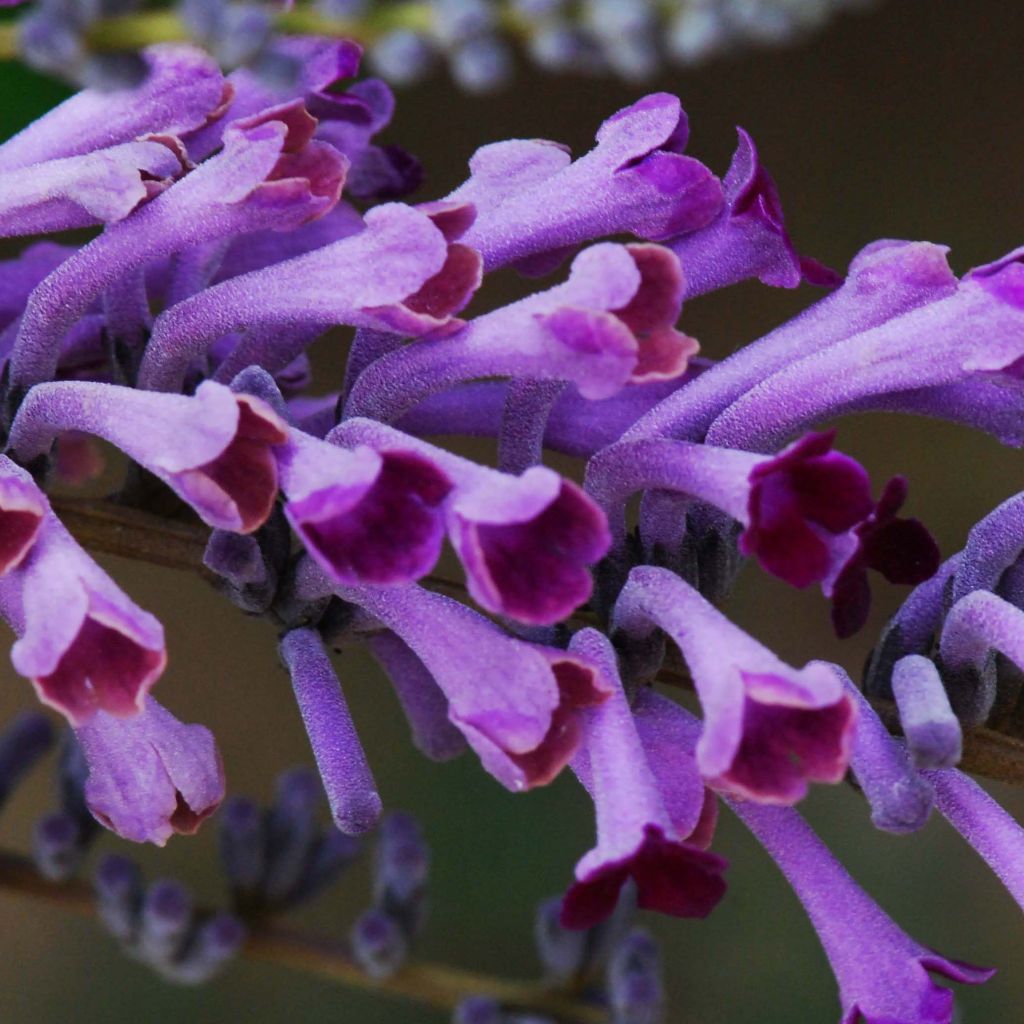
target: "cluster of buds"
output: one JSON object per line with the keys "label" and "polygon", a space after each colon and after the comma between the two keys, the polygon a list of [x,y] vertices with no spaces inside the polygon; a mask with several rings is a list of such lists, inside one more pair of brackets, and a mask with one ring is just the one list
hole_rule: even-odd
{"label": "cluster of buds", "polygon": [[140,84],[148,71],[141,46],[148,41],[190,40],[204,47],[226,68],[246,67],[269,83],[292,83],[302,72],[287,42],[289,33],[328,32],[365,42],[374,71],[396,85],[414,84],[443,62],[459,87],[471,92],[485,92],[506,83],[514,71],[517,50],[543,71],[590,75],[611,74],[632,82],[649,79],[666,66],[689,67],[751,47],[788,45],[821,28],[835,15],[867,6],[870,0],[558,0],[317,0],[286,5],[274,0],[184,0],[155,9],[136,0],[33,0],[19,31],[20,55],[36,68],[82,85],[111,89]]}
{"label": "cluster of buds", "polygon": [[[419,750],[440,761],[472,749],[486,773],[516,794],[548,784],[568,767],[594,803],[597,837],[558,907],[563,928],[593,930],[612,917],[625,889],[642,909],[704,918],[726,894],[726,860],[711,848],[720,803],[732,809],[756,835],[803,901],[837,975],[844,1021],[950,1024],[953,996],[927,973],[976,984],[990,973],[943,957],[912,940],[849,877],[794,809],[813,784],[838,784],[852,768],[880,827],[911,832],[936,804],[1020,897],[1023,831],[957,767],[963,727],[1017,714],[1024,657],[1023,523],[1016,498],[975,528],[963,553],[944,564],[924,524],[900,514],[909,489],[901,476],[874,490],[865,469],[816,426],[841,414],[879,409],[937,416],[1021,444],[1024,349],[1024,259],[1020,250],[956,278],[937,244],[883,240],[865,247],[842,276],[799,254],[787,231],[778,192],[745,131],[722,178],[687,153],[688,120],[674,95],[650,94],[604,121],[592,149],[576,159],[558,142],[511,139],[478,149],[465,182],[446,196],[413,206],[394,200],[419,182],[415,160],[372,139],[392,113],[389,87],[373,79],[338,88],[358,68],[358,46],[308,37],[287,42],[298,73],[273,84],[243,68],[225,77],[211,58],[192,47],[156,46],[144,54],[149,73],[138,90],[82,91],[0,147],[0,232],[9,237],[100,225],[83,246],[36,242],[4,266],[0,299],[5,455],[0,461],[0,613],[16,634],[13,667],[73,727],[85,761],[82,796],[94,819],[128,839],[157,843],[196,830],[224,799],[224,769],[211,733],[180,722],[150,695],[167,662],[163,631],[80,547],[51,508],[41,483],[85,479],[97,464],[90,438],[102,438],[131,460],[122,501],[155,495],[212,528],[204,562],[240,607],[272,620],[338,834],[315,825],[311,777],[288,775],[269,814],[235,802],[224,815],[223,848],[240,906],[289,906],[336,874],[353,856],[349,838],[374,828],[385,806],[328,648],[365,644],[389,675]],[[869,670],[868,693],[895,697],[907,743],[891,738],[843,669],[820,661],[791,667],[717,609],[744,557],[794,587],[820,586],[840,637],[865,625],[871,573],[916,589],[885,635]],[[392,816],[381,829],[374,904],[353,931],[355,957],[378,978],[397,970],[422,922],[426,853],[409,820]],[[817,286],[828,293],[799,316],[719,363],[697,356],[698,342],[678,327],[684,303],[751,278],[773,287]],[[651,951],[636,937],[609,965],[612,997],[655,1011],[661,998]],[[177,965],[198,938],[185,902],[160,890],[152,940]],[[308,345],[337,325],[355,330],[328,394],[312,397]],[[485,276],[506,267],[546,281],[509,306],[467,314]],[[670,643],[693,681],[699,718],[655,688]],[[462,570],[467,602],[428,585],[446,541]],[[439,442],[456,434],[496,439],[498,466],[483,466]],[[542,465],[547,449],[582,460],[577,480]]]}

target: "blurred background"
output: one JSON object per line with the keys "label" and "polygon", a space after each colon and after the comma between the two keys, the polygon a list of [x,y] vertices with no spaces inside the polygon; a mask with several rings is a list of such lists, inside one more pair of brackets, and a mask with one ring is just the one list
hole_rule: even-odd
{"label": "blurred background", "polygon": [[[793,48],[750,53],[690,72],[664,75],[643,89],[605,80],[548,77],[523,69],[509,90],[484,98],[464,96],[442,76],[399,96],[398,114],[386,137],[421,157],[429,176],[419,199],[441,196],[464,177],[472,150],[485,142],[517,136],[559,139],[584,152],[602,118],[654,88],[679,93],[691,118],[691,153],[723,173],[739,123],[751,132],[778,184],[794,239],[801,251],[843,269],[860,247],[880,236],[947,242],[958,273],[1024,243],[1024,131],[1020,83],[1024,7],[995,0],[889,0],[874,9],[836,19],[825,32]],[[589,801],[571,778],[520,798],[506,793],[469,757],[438,767],[416,755],[390,688],[367,658],[354,651],[337,664],[387,807],[412,809],[422,820],[434,852],[430,923],[418,951],[425,957],[516,978],[537,973],[530,936],[535,902],[565,887],[576,859],[593,843]],[[196,991],[171,988],[120,955],[96,923],[0,893],[0,1019],[6,1024],[48,1024],[59,1021],[322,1022],[443,1024],[445,1015],[260,964],[236,963],[216,983]],[[725,812],[715,847],[730,859],[730,894],[707,922],[645,921],[663,941],[673,1024],[828,1024],[839,1017],[834,981],[813,933],[781,875]],[[184,720],[207,723],[220,739],[231,791],[269,800],[278,770],[311,760],[287,679],[277,665],[272,628],[243,616],[193,577],[110,559],[104,564],[132,596],[166,623],[170,660],[159,697]],[[897,837],[873,831],[864,803],[848,786],[815,789],[806,812],[858,880],[917,938],[949,955],[1000,968],[988,986],[958,992],[963,1022],[1010,1024],[1024,1017],[1024,928],[1019,909],[978,859],[939,818],[914,837]],[[1024,485],[1020,456],[988,438],[928,421],[875,415],[840,423],[840,446],[867,464],[877,484],[899,471],[912,482],[908,512],[925,519],[947,555],[962,546],[969,525]],[[841,644],[830,636],[825,602],[748,568],[727,611],[789,662],[836,659],[856,676],[881,626],[906,592],[879,585],[871,622],[859,637]],[[752,283],[701,299],[685,310],[682,326],[714,357],[722,357],[814,300],[810,289],[784,294]],[[165,850],[137,850],[149,877],[184,877],[210,903],[220,898],[213,823],[195,838],[175,838]],[[0,66],[0,129],[5,137],[54,103],[62,88],[11,65]],[[366,871],[360,867],[339,886],[295,922],[340,937],[368,900]],[[18,793],[0,822],[0,845],[24,849],[35,816],[53,803],[45,772],[38,772]],[[31,702],[27,685],[5,666],[0,721]],[[992,791],[1019,819],[1024,817],[1024,791],[993,784]],[[337,350],[326,347],[317,356],[324,391],[339,371]]]}

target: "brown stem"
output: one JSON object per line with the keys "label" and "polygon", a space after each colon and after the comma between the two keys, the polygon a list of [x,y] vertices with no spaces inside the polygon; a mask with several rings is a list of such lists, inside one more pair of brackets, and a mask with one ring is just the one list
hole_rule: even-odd
{"label": "brown stem", "polygon": [[79,543],[90,550],[170,568],[194,571],[213,579],[203,565],[203,556],[209,532],[201,526],[173,520],[109,501],[53,497],[51,501],[54,511]]}
{"label": "brown stem", "polygon": [[[376,981],[364,974],[351,958],[341,942],[276,924],[256,925],[250,932],[242,952],[246,959],[293,968],[349,986],[406,999],[450,1011],[466,996],[486,993],[510,1008],[549,1015],[566,1024],[600,1024],[608,1019],[602,1008],[582,1004],[564,993],[529,982],[518,982],[425,962],[410,964],[387,979]],[[9,851],[0,850],[0,889],[50,903],[76,913],[92,915],[94,908],[94,897],[89,884],[76,880],[57,885],[42,879],[28,858]]]}
{"label": "brown stem", "polygon": [[[65,499],[53,499],[54,509],[74,536],[89,549],[168,567],[194,571],[210,580],[215,579],[201,563],[209,531],[200,526],[171,520],[107,501]],[[984,726],[965,731],[962,768],[975,774],[1017,785],[1024,785],[1024,741]],[[657,678],[666,685],[692,687],[679,660],[670,660]],[[465,595],[463,583],[438,576],[427,576],[423,582],[429,587],[457,596]],[[898,732],[898,719],[891,704],[876,700],[876,707],[891,730]],[[579,619],[589,619],[585,610]]]}

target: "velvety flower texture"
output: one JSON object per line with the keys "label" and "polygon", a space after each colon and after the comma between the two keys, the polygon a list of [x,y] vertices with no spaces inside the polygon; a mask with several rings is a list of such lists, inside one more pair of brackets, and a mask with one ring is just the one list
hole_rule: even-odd
{"label": "velvety flower texture", "polygon": [[465,569],[470,593],[481,606],[522,622],[545,625],[563,620],[590,596],[592,581],[587,567],[608,551],[609,539],[603,515],[577,486],[543,466],[532,467],[517,478],[487,469],[420,440],[366,419],[347,419],[327,437],[336,444],[365,445],[382,452],[412,452],[433,464],[438,474],[452,482],[443,511],[449,536]]}
{"label": "velvety flower texture", "polygon": [[[1020,829],[957,768],[968,726],[1016,721],[1024,656],[1024,500],[1018,495],[986,517],[945,564],[923,524],[901,515],[909,485],[897,475],[874,494],[866,470],[820,429],[821,421],[874,409],[936,416],[1024,444],[1024,263],[1020,249],[957,279],[938,244],[887,239],[864,247],[841,278],[800,253],[786,226],[778,190],[745,131],[722,181],[685,153],[689,125],[677,98],[657,92],[606,118],[591,150],[575,159],[557,142],[514,138],[478,148],[458,189],[413,206],[397,201],[423,178],[413,157],[378,139],[394,111],[388,86],[356,76],[361,52],[353,43],[301,37],[274,51],[296,74],[271,81],[243,68],[226,75],[188,46],[147,49],[150,75],[137,90],[83,91],[0,147],[0,234],[95,226],[85,244],[33,242],[0,266],[0,428],[0,612],[17,635],[12,663],[75,728],[90,768],[85,797],[98,820],[130,839],[160,843],[196,828],[224,796],[223,771],[209,732],[180,722],[148,696],[166,662],[162,627],[119,590],[62,526],[36,481],[82,482],[97,469],[93,437],[113,443],[134,464],[119,495],[133,514],[196,516],[212,528],[202,565],[237,606],[272,623],[337,829],[354,834],[373,828],[384,806],[365,752],[328,651],[362,643],[388,674],[418,749],[444,761],[470,747],[496,782],[515,793],[550,784],[569,764],[594,802],[597,834],[560,906],[564,924],[589,929],[613,915],[626,888],[642,907],[677,916],[705,917],[723,896],[725,861],[709,849],[722,796],[755,831],[803,900],[839,979],[844,1024],[951,1024],[952,996],[927,971],[974,983],[988,975],[920,947],[859,890],[790,806],[852,768],[877,828],[910,833],[937,807],[1021,899]],[[917,585],[874,649],[862,693],[838,664],[787,665],[718,611],[744,555],[795,587],[821,586],[841,637],[864,625],[870,569],[894,583]],[[225,827],[238,875],[282,904],[349,843],[337,830],[312,847],[315,776],[290,774],[265,825],[275,851],[264,873],[260,815],[236,810]],[[720,362],[700,356],[681,319],[684,301],[752,279],[777,288],[809,283],[833,289],[795,318]],[[406,865],[378,863],[381,901],[406,886],[402,926],[377,909],[357,929],[358,949],[375,970],[395,968],[421,915],[425,858],[420,837],[405,835]],[[658,1001],[649,945],[634,937],[615,954],[614,1005],[647,1014]],[[510,267],[527,277],[547,276],[566,263],[566,272],[503,307],[490,304],[484,272]],[[678,646],[700,705],[699,719],[655,688],[682,678],[665,642]],[[468,599],[456,601],[432,576],[447,538],[463,568]],[[496,440],[496,469],[467,457],[460,436]],[[875,699],[894,699],[903,739],[889,735],[892,709]],[[545,465],[549,449],[587,463]],[[354,329],[349,343],[320,335],[339,326]]]}
{"label": "velvety flower texture", "polygon": [[224,770],[211,732],[201,725],[184,725],[151,697],[147,697],[137,716],[121,720],[101,711],[75,731],[90,771],[85,786],[85,797],[92,815],[123,838],[163,846],[172,834],[193,834],[207,817],[214,813],[225,796]]}
{"label": "velvety flower texture", "polygon": [[141,710],[146,694],[160,676],[167,660],[161,623],[135,605],[73,540],[51,511],[47,511],[29,553],[17,568],[0,578],[0,613],[19,636],[11,655],[16,672],[30,679],[40,699],[64,714],[73,725],[85,724],[100,710],[119,717],[130,717]]}
{"label": "velvety flower texture", "polygon": [[355,383],[344,410],[348,416],[366,416],[390,423],[433,393],[472,379],[501,376],[573,382],[584,399],[609,398],[628,383],[681,376],[698,344],[673,328],[682,302],[683,274],[675,257],[663,247],[603,243],[584,250],[574,259],[567,282],[475,319],[455,335],[397,349],[368,366]]}
{"label": "velvety flower texture", "polygon": [[364,445],[348,451],[293,429],[287,445],[277,451],[282,490],[287,497],[285,514],[306,548],[333,581],[351,584],[365,583],[382,585],[416,580],[430,572],[438,559],[444,534],[442,505],[453,485],[441,469],[413,451],[378,451]]}
{"label": "velvety flower texture", "polygon": [[795,810],[736,802],[731,806],[775,860],[805,907],[837,977],[843,1009],[842,1024],[951,1024],[953,1013],[953,993],[931,980],[930,971],[962,984],[979,984],[988,980],[995,971],[945,958],[915,941],[898,927],[867,894],[862,891]]}
{"label": "velvety flower texture", "polygon": [[11,381],[22,387],[53,377],[62,336],[87,309],[91,301],[116,284],[123,274],[187,248],[267,227],[287,230],[324,214],[337,202],[344,179],[346,162],[332,147],[311,140],[316,122],[298,102],[287,103],[231,126],[225,134],[224,148],[178,182],[140,210],[138,217],[124,220],[81,249],[32,292],[11,357]]}
{"label": "velvety flower texture", "polygon": [[236,396],[223,386],[207,380],[193,397],[150,394],[127,388],[84,382],[56,382],[35,387],[21,406],[10,433],[9,446],[25,460],[47,453],[59,430],[87,431],[107,439],[172,487],[209,525],[248,533],[260,527],[270,513],[277,491],[277,467],[271,450],[287,441],[286,427],[265,403],[249,396]]}
{"label": "velvety flower texture", "polygon": [[[599,844],[576,865],[577,882],[567,891],[561,912],[562,925],[573,928],[592,927],[613,913],[621,887],[630,877],[636,885],[638,906],[682,917],[706,917],[725,893],[724,860],[704,850],[701,838],[689,843],[694,830],[679,835],[676,820],[668,813],[647,763],[616,668],[613,647],[597,630],[584,630],[574,636],[571,648],[598,662],[606,678],[613,681],[614,690],[604,703],[583,713],[585,739],[571,765],[595,802]],[[697,786],[697,807],[703,804],[703,786]]]}
{"label": "velvety flower texture", "polygon": [[48,502],[27,473],[5,456],[0,456],[0,577],[17,567],[24,559],[32,547],[49,508]]}
{"label": "velvety flower texture", "polygon": [[876,506],[871,500],[866,473],[853,459],[831,450],[832,434],[811,434],[753,471],[749,505],[750,524],[740,539],[741,552],[756,553],[763,567],[798,587],[820,580],[833,603],[833,622],[840,637],[850,636],[863,626],[871,602],[866,569],[875,569],[893,583],[915,584],[931,577],[939,566],[939,551],[927,530],[918,520],[895,517],[906,498],[907,482],[898,477],[888,482]]}
{"label": "velvety flower texture", "polygon": [[[738,550],[757,559],[765,570],[799,588],[817,582],[833,601],[833,621],[840,636],[849,636],[863,625],[870,603],[867,568],[879,570],[890,582],[917,583],[930,577],[938,567],[938,549],[924,526],[916,520],[900,519],[895,515],[906,496],[906,482],[900,477],[890,481],[877,505],[872,501],[868,475],[858,462],[832,448],[834,433],[809,434],[770,459],[742,451],[659,438],[612,444],[589,461],[585,488],[607,512],[619,546],[625,542],[625,504],[630,495],[641,490],[668,492],[715,505],[744,525]],[[686,504],[670,503],[658,508],[658,515],[683,522]]]}
{"label": "velvety flower texture", "polygon": [[810,665],[800,670],[791,669],[741,631],[670,571],[649,567],[634,569],[616,604],[612,624],[634,642],[644,641],[660,626],[681,648],[691,671],[704,714],[705,725],[697,749],[697,764],[710,785],[720,790],[764,802],[790,804],[805,796],[809,781],[838,782],[846,772],[856,712],[836,673],[824,666]]}

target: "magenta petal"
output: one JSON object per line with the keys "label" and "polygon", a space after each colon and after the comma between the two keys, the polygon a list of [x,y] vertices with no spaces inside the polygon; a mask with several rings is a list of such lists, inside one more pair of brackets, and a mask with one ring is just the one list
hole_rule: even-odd
{"label": "magenta petal", "polygon": [[10,433],[10,447],[25,459],[47,453],[60,432],[75,429],[105,438],[170,486],[211,526],[244,532],[256,530],[270,514],[277,492],[277,469],[272,450],[288,438],[284,424],[264,402],[249,396],[233,394],[226,386],[205,380],[193,396],[157,393],[90,381],[57,381],[35,387],[19,409]]}
{"label": "magenta petal", "polygon": [[32,682],[41,700],[60,711],[75,725],[85,724],[99,709],[121,717],[135,715],[166,664],[163,631],[158,621],[135,606],[79,547],[52,513],[48,514],[29,553],[22,563],[0,580],[0,609],[20,637],[10,653],[15,669]]}
{"label": "magenta petal", "polygon": [[415,580],[428,573],[437,561],[445,532],[441,505],[452,486],[445,476],[427,460],[408,452],[394,451],[378,455],[366,448],[355,451],[347,461],[342,452],[324,443],[320,446],[346,466],[347,472],[330,481],[302,480],[292,467],[285,471],[284,487],[289,496],[285,513],[308,549],[334,581],[348,583],[390,584]]}
{"label": "magenta petal", "polygon": [[756,466],[750,475],[751,485],[748,503],[749,524],[739,542],[742,552],[756,556],[766,570],[798,587],[824,581],[848,560],[857,540],[848,533],[873,512],[868,475],[856,461],[831,449],[833,433],[807,435],[777,456]]}
{"label": "magenta petal", "polygon": [[597,666],[573,654],[546,648],[538,648],[549,661],[559,692],[559,703],[553,713],[549,730],[540,744],[529,753],[508,755],[510,760],[521,775],[524,785],[516,788],[533,788],[545,785],[553,781],[576,752],[583,735],[583,726],[580,713],[583,709],[599,706],[609,697],[612,691],[609,684]]}
{"label": "magenta petal", "polygon": [[724,617],[689,585],[667,570],[646,566],[633,569],[613,611],[613,625],[638,641],[650,636],[657,627],[665,630],[680,647],[692,675],[704,715],[704,725],[696,750],[698,767],[711,786],[764,803],[790,803],[802,798],[811,781],[836,782],[842,778],[849,759],[856,713],[837,673],[825,664],[811,663],[800,669],[791,668]]}
{"label": "magenta petal", "polygon": [[[262,402],[238,395],[239,418],[236,433],[226,448],[214,460],[188,472],[198,474],[223,495],[237,519],[235,527],[239,532],[248,533],[258,529],[270,515],[277,493],[277,471],[271,449],[283,443],[287,436],[283,425]],[[181,486],[184,496],[194,495],[194,486],[183,481]],[[197,508],[201,510],[200,501],[196,499]]]}
{"label": "magenta petal", "polygon": [[452,541],[467,571],[470,593],[484,607],[527,623],[548,624],[562,620],[589,598],[593,583],[587,567],[601,558],[608,550],[610,539],[604,515],[575,484],[557,479],[549,470],[537,468],[529,470],[521,479],[525,490],[541,485],[550,496],[528,510],[507,506],[507,512],[496,502],[488,508],[482,499],[471,504],[457,499],[452,508]]}
{"label": "magenta petal", "polygon": [[722,876],[727,864],[720,856],[666,838],[657,826],[649,825],[645,831],[643,840],[632,854],[618,861],[607,863],[570,887],[563,901],[560,920],[564,927],[575,929],[590,928],[606,919],[614,908],[622,885],[631,877],[637,887],[637,902],[640,907],[679,917],[706,918],[725,894],[726,884]]}
{"label": "magenta petal", "polygon": [[[840,701],[823,709],[811,709],[763,703],[747,695],[744,707],[743,738],[728,774],[719,780],[724,789],[763,801],[793,803],[806,793],[808,781],[839,782],[845,774],[848,760],[846,736],[852,731],[855,709],[849,701]],[[750,692],[758,692],[756,677],[743,673]]]}
{"label": "magenta petal", "polygon": [[26,472],[4,456],[0,456],[0,576],[17,567],[24,559],[32,547],[49,507],[45,497]]}
{"label": "magenta petal", "polygon": [[166,661],[166,653],[145,648],[132,637],[91,616],[85,618],[76,636],[52,673],[32,679],[43,702],[63,711],[76,721],[84,721],[100,706],[113,715],[121,717],[136,713],[140,696],[162,671]]}

